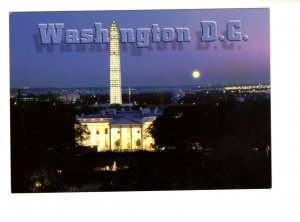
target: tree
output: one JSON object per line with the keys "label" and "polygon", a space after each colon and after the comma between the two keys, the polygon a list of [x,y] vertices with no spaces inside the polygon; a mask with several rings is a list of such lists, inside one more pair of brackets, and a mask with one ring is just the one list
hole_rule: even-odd
{"label": "tree", "polygon": [[75,141],[76,145],[81,146],[85,145],[85,143],[90,137],[90,133],[87,127],[87,126],[82,124],[77,121],[75,123]]}

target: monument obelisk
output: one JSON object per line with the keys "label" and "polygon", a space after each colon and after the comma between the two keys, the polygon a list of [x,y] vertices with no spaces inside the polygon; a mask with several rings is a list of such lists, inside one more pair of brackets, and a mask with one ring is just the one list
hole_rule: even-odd
{"label": "monument obelisk", "polygon": [[119,37],[119,30],[115,21],[114,19],[110,27],[110,104],[122,104],[122,100],[121,81],[120,58]]}

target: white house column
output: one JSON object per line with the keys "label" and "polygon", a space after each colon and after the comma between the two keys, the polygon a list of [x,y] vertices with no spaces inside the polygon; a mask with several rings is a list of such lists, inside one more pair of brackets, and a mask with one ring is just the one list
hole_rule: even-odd
{"label": "white house column", "polygon": [[133,138],[133,134],[132,136],[133,130],[131,126],[130,131],[130,150],[133,151],[133,146],[132,142]]}
{"label": "white house column", "polygon": [[144,150],[144,146],[143,141],[144,143],[143,139],[144,141],[143,130],[143,125],[142,123],[141,130],[141,149]]}
{"label": "white house column", "polygon": [[112,142],[112,129],[113,128],[109,127],[109,147],[111,151],[113,151]]}
{"label": "white house column", "polygon": [[122,128],[118,129],[120,130],[120,149],[122,152]]}

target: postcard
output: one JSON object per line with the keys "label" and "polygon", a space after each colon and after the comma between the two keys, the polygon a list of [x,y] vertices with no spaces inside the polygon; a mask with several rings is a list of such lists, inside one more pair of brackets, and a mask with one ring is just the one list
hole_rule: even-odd
{"label": "postcard", "polygon": [[11,193],[56,192],[142,191],[229,189],[256,189],[271,188],[271,125],[270,40],[269,8],[246,8],[242,9],[192,9],[168,10],[88,11],[35,12],[10,12],[10,102],[11,124]]}

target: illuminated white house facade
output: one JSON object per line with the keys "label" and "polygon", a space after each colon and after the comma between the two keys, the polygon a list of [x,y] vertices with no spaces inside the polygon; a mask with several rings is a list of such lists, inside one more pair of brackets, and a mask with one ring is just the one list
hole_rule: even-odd
{"label": "illuminated white house facade", "polygon": [[121,79],[120,58],[119,37],[119,31],[117,25],[115,21],[113,21],[111,26],[110,29],[110,104],[122,104],[122,98],[121,83]]}
{"label": "illuminated white house facade", "polygon": [[135,111],[117,111],[114,109],[101,110],[101,114],[84,115],[76,118],[81,124],[86,125],[90,133],[90,138],[82,143],[83,145],[92,148],[96,148],[98,152],[111,151],[116,151],[120,152],[125,151],[134,151],[141,150],[154,151],[153,145],[154,141],[147,131],[148,128],[160,113],[159,113],[157,108],[151,110],[148,108]]}

